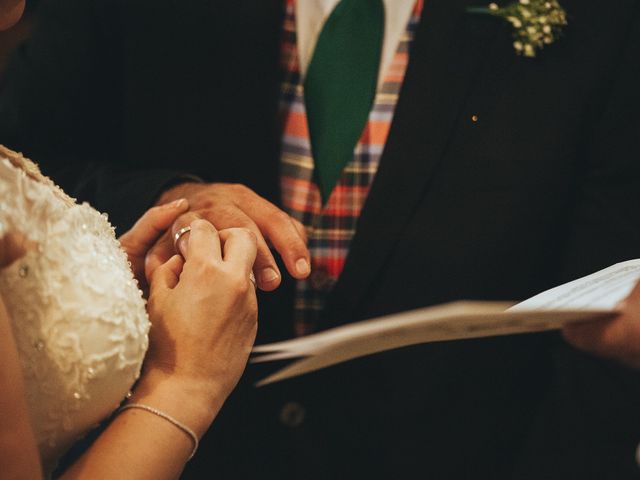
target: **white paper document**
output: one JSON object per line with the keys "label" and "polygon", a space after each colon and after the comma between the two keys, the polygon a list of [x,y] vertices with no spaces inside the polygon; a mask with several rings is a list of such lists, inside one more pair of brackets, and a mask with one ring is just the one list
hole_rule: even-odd
{"label": "white paper document", "polygon": [[510,303],[475,301],[464,301],[429,307],[350,324],[315,334],[282,342],[254,347],[253,353],[258,354],[250,360],[254,363],[290,359],[299,359],[258,383],[264,385],[296,376],[360,357],[392,349],[423,343],[535,332],[557,329],[570,322],[581,322],[612,318],[617,314],[616,305],[628,295],[640,277],[640,259],[617,264],[595,273],[544,292],[514,306]]}

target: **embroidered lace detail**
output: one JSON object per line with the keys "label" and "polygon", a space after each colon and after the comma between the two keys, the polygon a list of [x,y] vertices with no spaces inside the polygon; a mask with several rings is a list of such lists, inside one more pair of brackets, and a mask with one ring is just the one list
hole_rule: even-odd
{"label": "embroidered lace detail", "polygon": [[59,456],[92,427],[108,416],[119,404],[138,377],[148,342],[149,323],[142,296],[106,215],[101,215],[87,204],[70,204],[57,188],[48,183],[38,182],[0,155],[0,235],[18,231],[37,247],[0,272],[0,292],[9,312],[25,378],[28,403],[39,448],[46,469],[52,467]]}

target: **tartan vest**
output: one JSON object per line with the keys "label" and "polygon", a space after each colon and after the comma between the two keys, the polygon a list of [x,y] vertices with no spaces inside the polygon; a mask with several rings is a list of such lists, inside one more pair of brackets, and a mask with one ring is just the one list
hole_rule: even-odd
{"label": "tartan vest", "polygon": [[327,202],[323,206],[320,192],[314,178],[314,166],[304,102],[304,91],[298,61],[295,25],[295,0],[287,0],[287,5],[281,51],[281,67],[284,71],[280,101],[280,117],[282,124],[281,172],[280,179],[283,205],[289,214],[298,220],[306,227],[311,258],[311,273],[308,279],[297,282],[294,307],[294,332],[299,336],[308,334],[320,329],[319,318],[327,296],[342,272],[356,228],[357,222],[376,173],[389,131],[408,62],[410,46],[422,12],[423,0],[417,0],[407,26],[382,82],[378,87],[369,119],[355,148],[353,158],[345,167]]}

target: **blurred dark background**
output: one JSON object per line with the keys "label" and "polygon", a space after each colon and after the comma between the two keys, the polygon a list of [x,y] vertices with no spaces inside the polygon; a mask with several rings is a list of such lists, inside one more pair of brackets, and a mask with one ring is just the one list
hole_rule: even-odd
{"label": "blurred dark background", "polygon": [[39,0],[26,0],[26,8],[25,13],[20,22],[10,29],[6,31],[0,31],[0,87],[1,89],[3,75],[7,65],[11,52],[20,45],[23,41],[27,39],[32,29],[35,18],[34,13]]}

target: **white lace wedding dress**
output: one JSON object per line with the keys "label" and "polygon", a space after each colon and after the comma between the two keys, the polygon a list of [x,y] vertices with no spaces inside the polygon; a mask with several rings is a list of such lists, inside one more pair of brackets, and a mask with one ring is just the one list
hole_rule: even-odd
{"label": "white lace wedding dress", "polygon": [[20,232],[35,246],[24,257],[0,271],[0,292],[9,312],[26,383],[28,406],[45,471],[50,473],[61,455],[90,429],[116,409],[138,377],[148,342],[149,323],[143,298],[107,218],[86,204],[78,205],[51,183],[34,180],[8,160],[10,153],[0,147],[0,237],[7,232]]}

